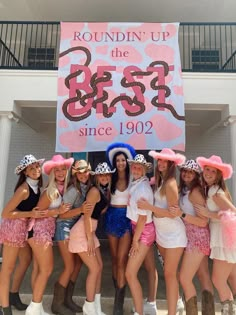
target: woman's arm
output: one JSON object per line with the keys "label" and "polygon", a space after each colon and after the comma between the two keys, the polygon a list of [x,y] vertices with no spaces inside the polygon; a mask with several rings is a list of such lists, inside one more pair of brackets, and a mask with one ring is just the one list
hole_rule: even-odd
{"label": "woman's arm", "polygon": [[29,196],[29,192],[28,185],[24,184],[22,184],[16,191],[12,197],[4,208],[2,214],[2,218],[7,219],[29,218],[32,217],[40,217],[44,215],[44,211],[37,211],[37,207],[35,207],[30,211],[21,211],[17,210],[18,205],[24,200],[26,200]]}
{"label": "woman's arm", "polygon": [[52,209],[47,209],[50,207],[51,201],[48,196],[46,190],[45,190],[41,196],[37,205],[40,211],[45,211],[45,217],[52,217],[57,216],[66,212],[69,210],[70,210],[71,206],[69,203],[62,203],[58,208]]}
{"label": "woman's arm", "polygon": [[89,191],[87,195],[86,200],[88,203],[92,205],[92,211],[85,213],[84,216],[85,232],[87,237],[88,243],[88,254],[91,255],[95,255],[94,241],[93,238],[92,225],[91,218],[92,212],[96,204],[96,203],[100,201],[100,195],[99,191],[96,187],[92,187]]}
{"label": "woman's arm", "polygon": [[[184,221],[189,222],[187,223],[193,224],[200,227],[204,227],[207,226],[208,222],[208,220],[206,217],[191,215],[186,213],[184,219]],[[189,201],[193,204],[198,204],[204,207],[205,201],[201,193],[198,188],[195,188],[191,193],[189,196]],[[170,207],[170,211],[174,217],[175,216],[181,217],[184,212],[183,211],[179,206],[174,206]]]}
{"label": "woman's arm", "polygon": [[132,242],[131,247],[129,254],[130,256],[134,256],[138,253],[139,249],[139,240],[145,225],[147,218],[147,216],[145,215],[138,215],[138,220],[135,229],[135,233],[134,233]]}
{"label": "woman's arm", "polygon": [[86,200],[80,207],[71,209],[71,210],[64,213],[59,216],[59,217],[64,219],[71,218],[75,217],[81,214],[85,214],[86,212],[90,212],[93,210],[94,206],[89,203]]}

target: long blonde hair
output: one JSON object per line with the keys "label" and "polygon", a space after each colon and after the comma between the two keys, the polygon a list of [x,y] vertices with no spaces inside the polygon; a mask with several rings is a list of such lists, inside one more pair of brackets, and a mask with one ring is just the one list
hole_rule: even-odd
{"label": "long blonde hair", "polygon": [[[47,184],[46,191],[47,195],[50,201],[52,201],[58,198],[60,194],[56,183],[54,169],[53,167],[49,175],[48,186]],[[69,180],[69,169],[67,169],[66,178],[65,176],[64,185],[64,194],[66,191],[68,186]]]}

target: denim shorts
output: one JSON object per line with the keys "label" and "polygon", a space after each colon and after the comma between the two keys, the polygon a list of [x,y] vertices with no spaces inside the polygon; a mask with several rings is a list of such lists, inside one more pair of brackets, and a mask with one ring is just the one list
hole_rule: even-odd
{"label": "denim shorts", "polygon": [[71,229],[78,220],[81,217],[75,217],[77,218],[63,219],[57,219],[56,224],[56,231],[54,237],[54,241],[63,241],[69,239],[70,231]]}

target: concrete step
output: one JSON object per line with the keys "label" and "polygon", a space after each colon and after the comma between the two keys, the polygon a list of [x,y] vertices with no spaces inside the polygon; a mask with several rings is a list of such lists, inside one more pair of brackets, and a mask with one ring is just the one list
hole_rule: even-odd
{"label": "concrete step", "polygon": [[[102,297],[102,308],[103,312],[107,315],[112,315],[113,305],[113,303],[114,299],[110,297],[109,298],[105,297]],[[167,313],[166,300],[157,300],[158,314],[159,315],[167,315]],[[53,314],[50,308],[52,300],[52,295],[45,295],[43,300],[44,310],[50,314]],[[131,298],[126,298],[125,300],[124,311],[124,315],[132,315],[132,309],[133,305],[132,300]],[[21,294],[21,298],[23,302],[28,303],[30,303],[31,298],[31,294]],[[85,298],[86,297],[74,297],[74,301],[78,303],[78,304],[82,306],[84,302]],[[221,314],[220,309],[220,304],[216,302],[216,315],[220,315]],[[24,312],[13,309],[13,315],[22,315],[25,313]],[[200,310],[201,308],[200,303],[198,303],[198,309]],[[201,311],[197,313],[200,315]],[[182,314],[178,314],[176,315],[180,315]]]}

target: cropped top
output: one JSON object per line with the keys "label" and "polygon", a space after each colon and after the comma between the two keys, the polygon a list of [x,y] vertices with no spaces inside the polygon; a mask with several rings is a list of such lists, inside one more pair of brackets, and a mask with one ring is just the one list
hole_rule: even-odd
{"label": "cropped top", "polygon": [[100,201],[96,203],[95,207],[94,208],[93,212],[91,216],[91,218],[98,220],[101,214],[102,210],[104,210],[108,205],[108,201],[107,199],[101,191],[99,191],[100,195]]}
{"label": "cropped top", "polygon": [[113,205],[118,205],[116,206],[123,205],[127,205],[129,195],[129,191],[127,187],[126,190],[123,191],[119,191],[117,188],[114,193],[115,194],[111,194],[111,200],[110,204]]}
{"label": "cropped top", "polygon": [[29,189],[29,195],[27,199],[21,201],[17,208],[20,211],[31,211],[37,204],[39,200],[40,195],[40,191],[39,188],[37,194],[35,194],[32,188],[27,184]]}

